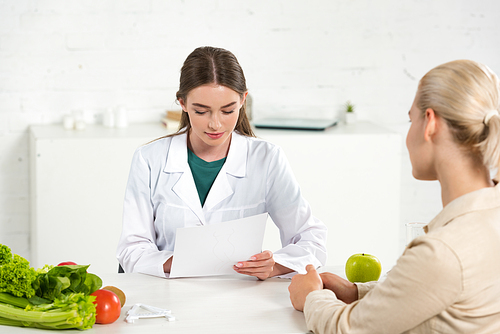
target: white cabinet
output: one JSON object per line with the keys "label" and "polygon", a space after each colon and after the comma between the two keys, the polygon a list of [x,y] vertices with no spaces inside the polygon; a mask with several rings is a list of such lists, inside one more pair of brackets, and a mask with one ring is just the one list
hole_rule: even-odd
{"label": "white cabinet", "polygon": [[[85,131],[69,131],[58,125],[32,126],[30,131],[31,197],[32,218],[31,233],[31,262],[35,267],[67,261],[91,265],[91,271],[98,273],[116,272],[118,264],[115,258],[116,247],[121,231],[123,197],[133,152],[139,146],[168,133],[158,124],[134,124],[124,129],[111,129],[96,125],[87,127]],[[354,125],[340,125],[323,132],[272,130],[256,130],[257,136],[278,144],[284,149],[305,197],[310,203],[316,216],[326,223],[329,229],[328,248],[329,256],[328,265],[343,265],[350,254],[361,252],[368,252],[378,256],[387,270],[394,264],[399,254],[399,235],[400,149],[401,141],[399,135],[372,124],[360,122]],[[279,246],[279,234],[271,223],[266,232],[264,247],[275,251]]]}
{"label": "white cabinet", "polygon": [[116,249],[121,231],[121,223],[124,193],[133,152],[139,146],[165,134],[166,130],[159,126],[139,124],[125,129],[116,129],[99,126],[89,126],[83,131],[65,130],[61,125],[32,126],[30,131],[31,197],[31,265],[38,268],[46,264],[56,264],[62,261],[72,261],[82,264],[91,264],[90,271],[98,273],[117,271],[118,263],[115,257]]}
{"label": "white cabinet", "polygon": [[[355,253],[367,253],[375,255],[380,259],[385,270],[389,270],[395,263],[401,252],[399,245],[401,147],[402,143],[400,135],[384,128],[367,122],[358,122],[351,125],[340,124],[323,132],[310,131],[258,130],[257,135],[282,147],[290,163],[302,190],[303,195],[310,204],[314,215],[323,221],[328,227],[328,256],[327,265],[335,266],[344,265],[348,257]],[[277,230],[268,231],[278,236]]]}

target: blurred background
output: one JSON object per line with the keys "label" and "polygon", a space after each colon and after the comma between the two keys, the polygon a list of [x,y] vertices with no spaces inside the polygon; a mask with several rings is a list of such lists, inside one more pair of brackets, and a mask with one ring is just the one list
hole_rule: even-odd
{"label": "blurred background", "polygon": [[439,186],[436,182],[421,182],[413,179],[404,141],[409,124],[407,113],[412,103],[419,79],[430,69],[444,62],[466,58],[484,63],[500,74],[500,2],[493,0],[315,0],[305,1],[293,0],[219,1],[169,0],[0,0],[0,243],[9,245],[15,253],[30,258],[29,126],[33,125],[62,123],[63,116],[82,109],[96,118],[109,108],[119,105],[127,110],[129,123],[160,122],[166,110],[179,109],[175,102],[180,67],[188,54],[198,46],[208,45],[226,48],[235,54],[244,70],[253,103],[253,118],[269,116],[332,117],[338,115],[348,100],[355,105],[358,119],[369,121],[401,134],[401,201],[400,214],[401,230],[407,222],[427,222],[441,210]]}

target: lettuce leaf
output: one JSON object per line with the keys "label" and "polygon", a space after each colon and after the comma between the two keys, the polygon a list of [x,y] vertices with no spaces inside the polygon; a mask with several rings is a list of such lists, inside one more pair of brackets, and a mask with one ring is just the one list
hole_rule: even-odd
{"label": "lettuce leaf", "polygon": [[71,293],[81,293],[88,295],[99,289],[102,285],[102,280],[96,275],[87,272],[88,265],[68,265],[53,267],[45,273],[40,273],[32,284],[37,296],[50,300],[54,300],[57,298],[61,298],[61,295]]}
{"label": "lettuce leaf", "polygon": [[35,269],[30,266],[28,261],[22,257],[16,254],[12,255],[10,248],[0,244],[0,292],[6,292],[18,297],[25,297],[29,298],[35,295],[35,291],[32,286],[32,284],[35,280],[37,275]]}

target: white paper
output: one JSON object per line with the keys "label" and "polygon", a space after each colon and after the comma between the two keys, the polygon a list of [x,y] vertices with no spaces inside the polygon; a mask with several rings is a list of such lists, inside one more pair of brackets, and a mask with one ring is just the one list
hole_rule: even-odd
{"label": "white paper", "polygon": [[251,256],[261,252],[268,213],[261,214],[236,220],[224,222],[198,227],[177,228],[173,260],[169,278],[180,277],[205,276],[234,274],[233,265],[240,261],[247,261]]}

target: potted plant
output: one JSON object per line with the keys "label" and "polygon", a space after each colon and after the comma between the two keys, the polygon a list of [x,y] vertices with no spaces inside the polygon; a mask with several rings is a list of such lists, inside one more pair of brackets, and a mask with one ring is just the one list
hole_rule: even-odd
{"label": "potted plant", "polygon": [[345,114],[345,120],[346,124],[352,124],[356,122],[357,116],[355,112],[355,106],[349,101],[347,101],[344,106]]}

